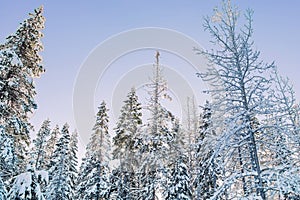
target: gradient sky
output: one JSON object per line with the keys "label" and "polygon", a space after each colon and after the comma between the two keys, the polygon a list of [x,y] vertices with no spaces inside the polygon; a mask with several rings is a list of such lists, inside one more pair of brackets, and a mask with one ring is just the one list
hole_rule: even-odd
{"label": "gradient sky", "polygon": [[[66,121],[71,125],[71,129],[75,129],[76,125],[73,118],[72,101],[72,93],[77,74],[83,61],[96,46],[111,36],[134,28],[151,27],[158,27],[172,29],[183,33],[194,39],[205,48],[211,48],[209,33],[204,32],[202,25],[203,16],[211,15],[214,7],[220,4],[221,0],[192,0],[188,1],[170,0],[161,1],[157,0],[148,1],[142,0],[118,1],[114,0],[108,1],[35,1],[31,0],[25,1],[10,1],[0,0],[0,43],[4,42],[6,37],[17,29],[19,23],[28,17],[28,13],[41,5],[44,5],[44,14],[46,18],[46,27],[44,31],[44,37],[42,41],[45,49],[43,53],[44,65],[47,71],[40,79],[36,80],[38,109],[31,119],[37,130],[44,119],[49,117],[53,124],[63,125]],[[254,9],[254,35],[255,47],[261,51],[261,58],[267,62],[275,61],[282,75],[288,76],[294,85],[298,100],[300,96],[299,60],[300,30],[300,1],[290,0],[281,1],[267,0],[243,0],[233,1],[242,11],[248,8]],[[145,51],[142,57],[139,53],[131,55],[132,59],[139,60],[133,65],[148,63],[153,61],[153,52]],[[162,63],[170,66],[172,56],[165,56]],[[116,65],[115,70],[119,70]]]}

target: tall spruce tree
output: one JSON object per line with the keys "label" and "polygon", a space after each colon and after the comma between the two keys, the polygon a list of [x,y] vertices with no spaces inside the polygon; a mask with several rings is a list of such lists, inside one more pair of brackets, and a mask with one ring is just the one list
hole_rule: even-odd
{"label": "tall spruce tree", "polygon": [[53,157],[53,154],[55,150],[56,144],[58,140],[59,135],[60,137],[60,132],[59,127],[57,124],[53,130],[52,130],[50,134],[50,138],[46,141],[45,152],[46,152],[45,159],[45,165],[47,170],[49,170],[51,167],[51,161]]}
{"label": "tall spruce tree", "polygon": [[149,103],[147,108],[150,113],[150,117],[143,133],[142,140],[142,147],[140,147],[142,155],[142,158],[139,172],[142,176],[140,181],[143,188],[140,195],[142,195],[144,199],[154,200],[160,192],[162,185],[162,178],[166,172],[165,167],[168,161],[168,154],[170,150],[170,145],[172,141],[175,137],[176,133],[172,131],[172,126],[175,118],[170,111],[163,107],[161,102],[163,98],[171,99],[167,91],[167,83],[164,79],[162,74],[162,70],[161,66],[159,62],[159,57],[160,55],[158,51],[156,54],[156,61],[153,72],[153,77],[151,81],[148,85],[148,91],[150,96]]}
{"label": "tall spruce tree", "polygon": [[118,185],[117,196],[123,199],[133,199],[135,195],[131,188],[137,187],[136,179],[134,179],[137,168],[139,160],[137,160],[136,151],[137,150],[136,145],[137,136],[141,130],[142,122],[141,104],[138,102],[138,98],[136,92],[133,87],[129,93],[128,92],[127,98],[124,102],[124,106],[122,107],[120,116],[115,129],[116,135],[113,139],[114,146],[113,157],[114,159],[118,159],[119,165],[116,170],[120,173],[114,173],[120,177],[115,177],[116,181]]}
{"label": "tall spruce tree", "polygon": [[[191,181],[195,179],[196,173],[195,174],[195,169],[197,162],[195,157],[195,153],[197,148],[194,148],[198,145],[195,145],[196,141],[195,141],[197,137],[199,128],[199,123],[198,110],[196,107],[194,98],[187,97],[186,118],[186,120],[184,134],[184,144],[183,144],[185,148],[183,150],[187,156],[187,163],[188,171],[190,175],[190,179]],[[194,187],[191,187],[192,193],[194,193]],[[193,186],[192,182],[190,186]]]}
{"label": "tall spruce tree", "polygon": [[196,177],[194,182],[195,188],[195,198],[199,199],[208,199],[213,196],[215,190],[217,186],[217,170],[213,160],[210,160],[213,154],[213,150],[210,145],[214,143],[212,141],[214,138],[214,132],[212,129],[212,123],[211,118],[212,112],[210,104],[207,100],[203,108],[203,112],[201,113],[201,117],[200,122],[199,131],[196,137],[195,154],[195,159],[196,163],[195,170]]}
{"label": "tall spruce tree", "polygon": [[69,147],[69,151],[68,154],[70,162],[70,167],[69,165],[71,183],[72,193],[72,198],[75,198],[76,192],[76,188],[78,176],[77,165],[78,167],[78,159],[77,155],[78,149],[78,134],[76,130],[71,134],[71,135]]}
{"label": "tall spruce tree", "polygon": [[29,18],[23,22],[15,33],[8,37],[6,43],[0,46],[0,123],[5,127],[5,133],[9,135],[13,138],[14,146],[14,151],[18,158],[16,164],[18,166],[18,170],[14,170],[15,173],[25,170],[28,147],[30,142],[29,133],[32,127],[29,121],[29,115],[37,106],[34,100],[36,93],[33,79],[41,74],[45,70],[41,64],[42,59],[39,53],[43,48],[41,41],[43,35],[41,32],[44,27],[43,7],[40,7],[31,14],[29,14]]}
{"label": "tall spruce tree", "polygon": [[52,166],[49,171],[50,181],[49,186],[48,184],[47,190],[46,199],[53,200],[70,199],[75,198],[71,195],[73,194],[72,189],[72,175],[70,171],[71,162],[68,155],[69,151],[70,137],[69,129],[69,125],[65,124],[62,129],[61,132],[61,136],[56,144],[56,148],[53,154],[53,162]]}
{"label": "tall spruce tree", "polygon": [[104,101],[100,105],[98,112],[96,116],[96,120],[90,140],[86,148],[86,153],[85,158],[83,158],[79,173],[77,191],[77,198],[87,200],[109,199],[110,191],[109,173],[110,171],[109,167],[110,155],[111,144],[110,143],[110,137],[108,129],[108,125],[109,119],[107,114],[108,110]]}
{"label": "tall spruce tree", "polygon": [[187,164],[189,164],[189,155],[186,151],[186,140],[184,132],[180,125],[178,120],[175,120],[172,131],[176,133],[175,138],[170,145],[170,148],[168,157],[168,161],[166,165],[166,172],[163,178],[163,194],[166,199],[181,199],[183,200],[192,199],[192,191],[190,175],[189,173]]}
{"label": "tall spruce tree", "polygon": [[42,124],[40,129],[37,134],[36,139],[33,141],[34,145],[34,154],[35,166],[36,170],[46,169],[46,148],[46,144],[47,138],[50,134],[50,121],[51,120],[47,119]]}
{"label": "tall spruce tree", "polygon": [[28,79],[28,75],[26,71],[22,66],[19,59],[13,51],[9,50],[4,51],[0,52],[0,97],[1,101],[0,108],[0,122],[3,126],[7,135],[5,138],[10,138],[13,142],[13,150],[12,150],[17,157],[15,169],[13,173],[19,172],[25,170],[27,155],[28,148],[30,143],[29,132],[31,126],[28,120],[27,113],[31,112],[32,109],[36,107],[36,105],[33,101],[33,97],[35,93],[32,83]]}
{"label": "tall spruce tree", "polygon": [[23,22],[15,33],[8,37],[5,46],[15,52],[22,64],[28,71],[31,77],[39,77],[45,70],[41,63],[43,58],[39,54],[43,49],[43,44],[41,43],[41,39],[43,36],[42,30],[44,29],[45,18],[43,15],[43,6],[42,6],[34,10],[34,13],[29,14],[30,17]]}
{"label": "tall spruce tree", "polygon": [[172,169],[171,178],[168,185],[168,190],[166,191],[167,195],[165,199],[168,200],[190,200],[192,199],[192,195],[190,185],[190,178],[188,173],[188,169],[183,158],[180,157],[176,160],[174,169]]}

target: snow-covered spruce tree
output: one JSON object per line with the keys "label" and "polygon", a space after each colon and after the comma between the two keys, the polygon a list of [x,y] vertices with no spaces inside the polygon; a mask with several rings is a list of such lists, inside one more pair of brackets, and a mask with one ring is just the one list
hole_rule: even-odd
{"label": "snow-covered spruce tree", "polygon": [[34,162],[30,162],[30,164],[28,164],[26,172],[20,174],[15,177],[11,188],[8,194],[8,199],[29,200],[43,200],[45,199],[43,194],[42,194],[40,185],[38,181],[38,175],[34,169]]}
{"label": "snow-covered spruce tree", "polygon": [[7,192],[3,181],[0,175],[0,199],[3,200],[7,200],[6,196],[7,198]]}
{"label": "snow-covered spruce tree", "polygon": [[33,141],[34,145],[34,151],[35,169],[38,170],[45,169],[46,167],[46,159],[45,161],[46,155],[46,148],[45,150],[47,138],[50,134],[50,120],[48,119],[46,119],[42,124],[40,129],[37,134],[36,139]]}
{"label": "snow-covered spruce tree", "polygon": [[199,199],[209,199],[214,193],[217,187],[217,176],[218,176],[217,172],[218,170],[215,165],[215,161],[210,159],[213,154],[212,144],[214,144],[215,136],[214,130],[212,129],[212,125],[211,116],[212,112],[210,104],[207,100],[203,107],[203,111],[200,116],[200,123],[199,130],[196,137],[195,150],[195,171],[196,177],[194,181],[195,190],[194,193],[194,198]]}
{"label": "snow-covered spruce tree", "polygon": [[86,148],[86,153],[85,158],[83,158],[79,173],[76,199],[92,200],[105,199],[110,199],[110,183],[109,176],[110,168],[109,170],[110,152],[111,147],[110,140],[110,136],[108,130],[108,125],[109,119],[107,114],[108,110],[106,106],[105,102],[102,102],[99,108],[99,110],[96,116],[96,120],[90,140]]}
{"label": "snow-covered spruce tree", "polygon": [[31,77],[39,77],[45,70],[41,64],[43,58],[39,54],[43,49],[43,44],[41,43],[41,39],[43,36],[42,30],[44,29],[45,18],[43,15],[43,8],[42,6],[34,10],[34,13],[29,14],[30,17],[23,22],[18,29],[15,34],[13,34],[7,38],[7,42],[5,46],[15,52],[20,60],[23,66],[27,69]]}
{"label": "snow-covered spruce tree", "polygon": [[253,127],[252,123],[254,118],[260,119],[266,117],[270,104],[266,96],[271,80],[269,73],[275,66],[272,64],[268,65],[259,60],[259,52],[253,49],[253,45],[252,36],[253,32],[252,25],[252,11],[247,11],[245,15],[246,22],[244,26],[239,26],[238,21],[239,15],[237,9],[232,6],[229,1],[224,3],[221,12],[217,8],[215,14],[212,18],[206,17],[204,25],[205,29],[212,35],[213,42],[218,48],[214,51],[203,51],[199,50],[199,53],[206,55],[213,66],[205,73],[200,74],[202,78],[210,83],[211,87],[210,93],[213,99],[212,106],[213,111],[212,120],[215,123],[214,128],[219,135],[211,159],[215,161],[216,168],[223,168],[222,178],[217,181],[220,185],[215,192],[212,198],[217,200],[221,195],[228,194],[227,198],[256,198],[267,199],[266,192],[271,186],[266,183],[262,174],[263,170],[267,165],[261,163],[260,148],[264,140],[257,137],[257,132],[262,132],[265,126],[262,124]]}
{"label": "snow-covered spruce tree", "polygon": [[73,199],[72,182],[72,175],[70,171],[71,162],[70,161],[68,153],[69,153],[70,135],[68,128],[69,130],[69,125],[65,124],[62,129],[61,132],[61,136],[56,144],[56,148],[53,154],[53,159],[52,166],[49,171],[50,182],[47,188],[46,197],[47,200]]}
{"label": "snow-covered spruce tree", "polygon": [[55,157],[54,152],[56,148],[56,144],[58,143],[58,139],[61,137],[61,133],[57,124],[54,129],[50,132],[50,137],[46,142],[44,149],[45,149],[45,156],[44,158],[42,170],[39,171],[40,174],[44,176],[44,178],[39,176],[38,177],[39,182],[41,186],[42,192],[46,194],[47,190],[46,183],[48,182],[43,180],[47,176],[49,176],[50,169],[54,166],[56,162],[56,158]]}
{"label": "snow-covered spruce tree", "polygon": [[178,157],[176,162],[175,164],[175,168],[172,170],[170,182],[168,184],[168,190],[166,191],[167,195],[165,199],[168,200],[192,200],[191,196],[192,196],[190,188],[190,178],[188,173],[188,169],[183,158],[179,157]]}
{"label": "snow-covered spruce tree", "polygon": [[[184,146],[183,150],[184,150],[187,157],[187,163],[188,171],[190,175],[190,179],[191,181],[195,179],[195,168],[197,163],[195,157],[195,142],[199,127],[198,128],[199,124],[198,110],[196,107],[194,97],[192,98],[188,97],[187,99],[186,116],[186,122],[184,134],[185,139],[184,140]],[[194,188],[192,182],[191,183],[191,188],[193,194]]]}
{"label": "snow-covered spruce tree", "polygon": [[50,134],[50,138],[46,141],[45,152],[46,152],[45,159],[45,164],[46,170],[49,170],[51,167],[51,161],[53,157],[53,154],[55,150],[56,144],[58,140],[60,133],[59,127],[57,124],[53,130],[52,130]]}
{"label": "snow-covered spruce tree", "polygon": [[14,144],[12,136],[9,135],[5,133],[5,131],[4,127],[0,125],[0,176],[4,182],[12,178],[15,170],[16,170],[16,162],[17,158],[14,151]]}
{"label": "snow-covered spruce tree", "polygon": [[150,117],[143,133],[143,147],[141,147],[142,151],[142,157],[141,166],[139,172],[142,176],[140,181],[143,188],[141,191],[142,198],[145,199],[154,200],[158,194],[161,186],[162,177],[165,172],[166,167],[168,160],[168,155],[170,148],[170,144],[175,137],[176,133],[172,131],[173,125],[175,118],[167,109],[162,106],[161,102],[162,98],[170,98],[167,93],[167,89],[166,82],[162,75],[162,69],[159,63],[159,52],[157,52],[156,57],[156,63],[154,66],[154,70],[153,77],[151,81],[148,85],[149,90],[148,91],[150,96],[149,103],[147,107],[150,113]]}
{"label": "snow-covered spruce tree", "polygon": [[12,140],[13,144],[13,151],[17,158],[18,159],[14,162],[16,170],[12,171],[13,175],[21,171],[25,170],[26,161],[27,157],[27,153],[30,142],[29,133],[31,126],[28,120],[27,113],[31,112],[31,110],[37,106],[33,101],[33,97],[35,93],[32,83],[27,78],[26,69],[23,69],[22,65],[18,59],[19,59],[13,51],[10,50],[0,51],[0,98],[1,102],[0,107],[0,124],[4,127],[5,138]]}
{"label": "snow-covered spruce tree", "polygon": [[69,147],[69,151],[68,154],[70,162],[69,170],[70,172],[71,184],[72,192],[73,192],[72,196],[75,197],[76,189],[78,174],[77,168],[78,164],[77,151],[78,153],[78,134],[76,130],[71,134],[71,135]]}
{"label": "snow-covered spruce tree", "polygon": [[32,128],[30,123],[28,114],[37,108],[34,98],[36,93],[33,78],[40,75],[44,70],[41,64],[41,57],[39,53],[43,48],[40,40],[42,36],[41,30],[44,28],[44,18],[42,14],[43,9],[39,8],[23,22],[15,33],[8,37],[6,43],[0,47],[0,123],[4,126],[6,134],[12,136],[15,148],[14,150],[18,159],[16,163],[19,169],[14,171],[16,173],[25,170],[26,166],[26,155],[30,141],[29,132]]}
{"label": "snow-covered spruce tree", "polygon": [[185,149],[186,148],[185,144],[186,140],[184,132],[180,126],[179,121],[175,120],[172,131],[176,133],[174,140],[170,143],[170,147],[167,164],[165,166],[165,173],[163,177],[162,176],[163,182],[163,192],[164,198],[169,200],[172,199],[178,199],[185,200],[192,199],[191,182],[189,173],[187,165],[189,160],[188,159],[188,155]]}
{"label": "snow-covered spruce tree", "polygon": [[117,194],[118,198],[125,199],[135,199],[132,189],[137,187],[137,185],[134,172],[138,171],[137,170],[138,162],[136,154],[137,148],[135,147],[138,132],[141,131],[142,121],[141,105],[138,101],[138,97],[134,88],[128,93],[127,98],[124,102],[124,106],[122,107],[120,116],[115,129],[116,135],[113,139],[114,146],[113,157],[114,159],[118,159],[119,165],[116,170],[120,173],[114,173],[121,177],[114,177],[118,179]]}

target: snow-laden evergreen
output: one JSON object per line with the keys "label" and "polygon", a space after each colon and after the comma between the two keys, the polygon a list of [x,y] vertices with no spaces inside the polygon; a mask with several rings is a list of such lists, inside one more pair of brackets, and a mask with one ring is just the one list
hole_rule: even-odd
{"label": "snow-laden evergreen", "polygon": [[120,112],[120,116],[115,129],[116,135],[113,139],[114,146],[113,157],[114,159],[118,159],[119,163],[118,167],[114,171],[113,175],[112,179],[115,180],[114,182],[116,190],[115,194],[116,198],[127,199],[135,199],[137,196],[136,191],[138,188],[138,184],[135,178],[135,174],[138,169],[138,164],[139,162],[137,152],[138,148],[136,147],[137,141],[138,136],[141,131],[142,121],[141,103],[138,102],[138,98],[136,92],[133,87],[128,94],[123,106]]}
{"label": "snow-laden evergreen", "polygon": [[115,148],[113,152],[114,159],[118,159],[124,163],[133,165],[132,161],[127,158],[129,157],[133,159],[131,155],[134,151],[135,139],[138,132],[142,124],[142,118],[141,105],[138,101],[138,97],[137,96],[134,88],[132,88],[128,95],[120,112],[120,116],[115,129],[116,135],[113,139]]}
{"label": "snow-laden evergreen", "polygon": [[7,193],[5,185],[0,175],[0,199],[3,200],[7,200],[7,199],[6,196],[7,198]]}
{"label": "snow-laden evergreen", "polygon": [[162,74],[162,68],[159,62],[159,51],[156,54],[156,62],[153,68],[153,76],[150,83],[148,85],[149,101],[146,109],[150,112],[150,116],[141,136],[141,145],[139,146],[141,158],[138,182],[139,182],[141,187],[139,197],[142,198],[151,200],[161,193],[162,181],[166,173],[166,167],[168,164],[168,158],[171,148],[171,144],[177,133],[174,127],[176,120],[173,114],[164,107],[161,103],[162,99],[171,99],[168,93],[167,83]]}
{"label": "snow-laden evergreen", "polygon": [[72,174],[70,171],[71,162],[68,155],[69,151],[70,137],[69,129],[69,125],[65,124],[62,129],[61,131],[61,135],[57,143],[56,144],[56,148],[53,154],[52,160],[52,165],[49,171],[50,180],[50,183],[47,188],[46,199],[49,200],[72,199],[74,198],[73,196],[72,185],[73,181],[72,178]]}
{"label": "snow-laden evergreen", "polygon": [[34,145],[34,154],[35,166],[36,170],[46,169],[46,144],[47,138],[50,134],[50,121],[51,120],[47,119],[42,124],[40,129],[37,134],[36,139],[33,141]]}
{"label": "snow-laden evergreen", "polygon": [[72,197],[74,198],[76,194],[76,190],[78,171],[77,172],[78,160],[77,156],[78,150],[78,135],[77,131],[75,131],[71,134],[70,141],[68,154],[68,158],[70,163],[69,170],[71,182],[72,194],[73,192]]}
{"label": "snow-laden evergreen", "polygon": [[188,156],[190,155],[186,151],[186,140],[185,136],[184,131],[180,126],[179,122],[176,120],[174,127],[172,131],[176,132],[175,138],[171,143],[168,157],[168,161],[165,168],[165,173],[163,177],[162,185],[163,191],[162,191],[164,199],[168,200],[173,199],[187,200],[192,199],[192,191],[191,178],[187,164],[189,163]]}
{"label": "snow-laden evergreen", "polygon": [[160,150],[170,145],[168,143],[174,138],[174,134],[168,129],[170,125],[170,120],[168,119],[174,120],[174,117],[171,112],[164,108],[161,102],[163,98],[170,98],[168,94],[167,82],[164,78],[162,72],[162,68],[159,62],[159,57],[160,55],[158,51],[156,57],[157,60],[154,66],[153,71],[153,77],[148,85],[148,92],[150,97],[149,102],[147,108],[150,113],[150,117],[148,120],[146,134],[150,136],[144,141],[148,143],[148,152],[154,152],[158,153],[159,149]]}
{"label": "snow-laden evergreen", "polygon": [[13,172],[15,173],[24,171],[26,167],[28,148],[30,141],[29,133],[32,128],[30,123],[28,114],[32,113],[33,110],[37,108],[34,98],[36,94],[35,87],[33,80],[35,77],[40,75],[44,70],[43,66],[41,64],[42,59],[39,54],[43,47],[41,41],[42,34],[41,32],[44,27],[43,8],[37,8],[34,13],[29,14],[29,18],[22,23],[16,32],[7,38],[6,43],[0,46],[0,124],[4,126],[6,134],[7,134],[13,137],[14,149],[17,159],[16,165],[19,168]]}
{"label": "snow-laden evergreen", "polygon": [[46,152],[45,159],[45,166],[48,171],[51,167],[51,161],[53,157],[53,155],[58,138],[60,134],[59,126],[57,124],[53,130],[52,130],[50,134],[50,138],[46,141],[45,152]]}
{"label": "snow-laden evergreen", "polygon": [[104,101],[100,105],[98,112],[96,116],[96,122],[93,128],[90,140],[86,148],[86,154],[82,161],[79,173],[77,191],[76,199],[80,199],[89,200],[108,199],[111,191],[110,180],[109,181],[110,175],[109,163],[111,159],[110,156],[111,145],[110,142],[110,136],[108,130],[108,125],[109,119],[107,114],[108,110]]}
{"label": "snow-laden evergreen", "polygon": [[188,173],[188,169],[183,159],[179,157],[176,162],[174,167],[176,168],[172,169],[171,178],[169,181],[167,190],[166,192],[167,194],[165,199],[168,200],[192,200],[191,196],[192,196],[191,192],[190,183],[190,178]]}
{"label": "snow-laden evergreen", "polygon": [[[216,49],[209,51],[197,50],[210,60],[210,69],[199,74],[209,85],[210,102],[205,104],[198,120],[196,105],[188,103],[187,116],[187,125],[184,131],[180,121],[169,111],[164,99],[172,100],[168,94],[167,82],[163,76],[163,68],[159,62],[160,53],[156,51],[156,62],[153,67],[153,76],[148,85],[148,102],[143,111],[134,87],[128,94],[118,120],[111,128],[115,127],[114,148],[111,152],[108,111],[105,102],[101,103],[92,132],[79,172],[77,172],[78,136],[77,132],[69,133],[69,127],[66,123],[60,132],[58,125],[50,131],[50,120],[44,121],[33,142],[33,150],[29,152],[31,124],[29,116],[37,107],[35,100],[36,91],[34,79],[43,73],[42,59],[39,53],[44,49],[41,40],[44,26],[43,7],[38,8],[21,24],[16,33],[9,36],[4,44],[0,46],[0,200],[14,199],[25,200],[53,200],[76,199],[92,200],[107,199],[111,200],[134,199],[148,200],[167,199],[185,200],[194,199],[198,200],[211,199],[295,199],[300,199],[300,132],[299,117],[300,107],[296,100],[293,88],[288,80],[281,77],[274,64],[265,64],[259,59],[260,53],[254,49],[253,36],[252,12],[247,10],[243,24],[239,23],[240,11],[232,6],[230,0],[224,0],[222,9],[215,8],[215,16],[204,18],[204,27],[212,36]],[[142,122],[142,113],[149,111],[145,125]]]}
{"label": "snow-laden evergreen", "polygon": [[186,114],[186,121],[182,122],[184,129],[182,136],[183,138],[183,151],[186,155],[187,159],[187,165],[191,183],[190,183],[192,194],[193,195],[194,195],[194,191],[195,189],[193,183],[193,181],[196,177],[195,168],[198,164],[196,157],[197,145],[195,144],[198,136],[199,126],[199,112],[196,106],[195,100],[193,96],[193,98],[188,97],[187,99]]}
{"label": "snow-laden evergreen", "polygon": [[2,177],[2,180],[5,181],[11,179],[13,174],[16,169],[16,164],[17,158],[14,149],[14,142],[13,137],[5,133],[4,127],[0,125],[0,177]]}
{"label": "snow-laden evergreen", "polygon": [[[16,54],[10,49],[5,49],[7,50],[0,51],[0,101],[1,99],[0,108],[0,124],[5,128],[5,133],[13,139],[14,146],[14,150],[17,157],[17,161],[15,163],[21,171],[25,169],[26,162],[28,149],[30,141],[29,135],[29,131],[31,128],[27,114],[31,112],[36,106],[33,98],[35,94],[35,90],[29,75],[26,68],[23,67],[22,64]],[[12,172],[16,173],[17,171]]]}
{"label": "snow-laden evergreen", "polygon": [[5,47],[11,49],[18,57],[23,66],[28,70],[27,73],[29,73],[30,77],[39,77],[45,70],[41,63],[43,58],[38,54],[44,49],[41,39],[43,36],[42,30],[44,29],[45,19],[43,15],[43,8],[42,6],[34,10],[34,13],[29,14],[30,17],[23,22],[18,29],[15,34],[13,34],[7,38],[7,43],[6,41]]}
{"label": "snow-laden evergreen", "polygon": [[42,193],[40,185],[38,181],[38,175],[35,170],[33,166],[33,162],[29,162],[31,163],[27,166],[27,168],[26,172],[20,174],[15,177],[11,188],[8,194],[8,199],[29,200],[43,200],[45,199],[43,193]]}
{"label": "snow-laden evergreen", "polygon": [[194,195],[196,199],[208,199],[212,197],[217,187],[217,169],[214,160],[210,160],[213,153],[212,147],[214,143],[213,140],[215,140],[215,134],[212,128],[212,124],[211,117],[212,112],[210,104],[207,100],[203,107],[203,111],[201,114],[199,130],[196,137],[195,150],[195,171],[196,177],[194,183],[195,188]]}

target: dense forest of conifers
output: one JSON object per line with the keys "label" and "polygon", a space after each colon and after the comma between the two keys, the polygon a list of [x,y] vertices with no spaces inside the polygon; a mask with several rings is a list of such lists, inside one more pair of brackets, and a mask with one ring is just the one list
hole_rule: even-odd
{"label": "dense forest of conifers", "polygon": [[[160,101],[168,95],[168,90],[159,61],[159,52],[153,68],[154,74],[148,85],[149,96],[147,105],[142,106],[134,87],[129,91],[114,127],[109,127],[108,107],[104,101],[99,105],[95,123],[91,130],[90,140],[86,147],[85,155],[79,166],[78,157],[78,135],[76,131],[70,133],[68,123],[61,127],[52,127],[50,119],[45,120],[38,130],[34,139],[29,135],[33,128],[30,122],[29,114],[38,108],[35,101],[36,91],[34,81],[45,72],[39,52],[43,50],[41,40],[44,26],[43,7],[36,9],[19,27],[15,33],[7,37],[6,42],[0,46],[0,199],[37,200],[88,199],[141,199],[145,200],[166,199],[176,199],[180,200],[197,199],[300,199],[300,176],[299,172],[300,162],[299,107],[296,101],[293,89],[287,79],[280,76],[274,63],[268,64],[259,59],[260,53],[253,48],[252,11],[244,12],[245,24],[240,24],[238,10],[225,0],[221,9],[216,9],[214,15],[204,19],[204,29],[210,33],[215,49],[211,51],[196,49],[194,53],[205,55],[211,64],[206,71],[197,75],[211,86],[206,92],[212,97],[197,112],[198,105],[190,103],[185,124],[175,117]],[[146,111],[149,116],[148,120],[142,117]]]}

